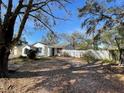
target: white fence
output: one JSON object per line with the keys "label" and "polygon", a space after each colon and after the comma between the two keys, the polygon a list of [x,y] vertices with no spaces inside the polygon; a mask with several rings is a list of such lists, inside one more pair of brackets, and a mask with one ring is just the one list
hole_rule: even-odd
{"label": "white fence", "polygon": [[63,56],[65,52],[66,53],[70,56],[73,57],[77,57],[78,58],[83,57],[84,54],[89,53],[91,54],[89,55],[93,55],[95,58],[100,59],[111,59],[112,58],[109,52],[110,51],[104,50],[62,50],[62,54]]}

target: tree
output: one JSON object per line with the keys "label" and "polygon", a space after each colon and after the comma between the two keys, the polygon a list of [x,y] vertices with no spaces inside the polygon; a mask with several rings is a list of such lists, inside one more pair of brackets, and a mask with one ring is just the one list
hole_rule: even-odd
{"label": "tree", "polygon": [[47,32],[45,36],[44,35],[41,41],[43,43],[49,45],[53,45],[58,43],[59,42],[58,39],[59,41],[59,37],[56,32],[55,35],[50,32]]}
{"label": "tree", "polygon": [[[85,33],[89,34],[94,33],[98,34],[96,33],[101,33],[106,30],[109,30],[116,26],[123,25],[124,25],[123,21],[122,19],[124,18],[123,13],[124,10],[123,7],[119,6],[121,7],[117,6],[109,7],[109,5],[104,3],[105,2],[106,2],[106,0],[87,0],[85,6],[83,6],[83,7],[79,9],[79,17],[85,17],[82,23],[82,27],[86,26],[85,27],[87,28],[87,32]],[[102,24],[102,26],[99,25]],[[101,1],[105,1],[104,2],[103,2]]]}
{"label": "tree", "polygon": [[[115,28],[119,29],[124,26],[124,20],[123,22],[124,16],[124,10],[123,5],[118,5],[116,4],[117,0],[88,0],[84,3],[86,4],[81,8],[79,10],[79,16],[84,18],[83,22],[82,23],[82,27],[86,27],[87,31],[86,33],[90,35],[90,34],[94,33],[95,34],[94,38],[99,37],[97,41],[99,41],[102,33],[106,31],[110,31]],[[114,3],[114,2],[116,3],[112,6],[110,6],[110,3]],[[121,46],[118,46],[119,51],[121,52],[121,51],[119,47]]]}
{"label": "tree", "polygon": [[85,38],[81,44],[80,45],[80,49],[93,49],[92,40],[92,39]]}
{"label": "tree", "polygon": [[[8,58],[10,53],[10,49],[17,43],[20,38],[25,27],[26,23],[30,17],[31,18],[34,19],[34,22],[36,26],[44,27],[46,28],[53,33],[53,31],[50,26],[51,20],[52,18],[55,24],[55,20],[57,19],[66,20],[62,18],[60,18],[55,16],[52,10],[56,7],[64,9],[66,11],[67,11],[65,7],[66,3],[70,3],[70,1],[68,0],[16,0],[18,1],[12,0],[4,0],[0,0],[0,72],[1,74],[5,73],[4,74],[8,72]],[[15,31],[15,25],[18,20],[19,24],[19,27],[17,33],[17,37],[14,38],[13,36]],[[7,5],[5,4],[7,3]]]}
{"label": "tree", "polygon": [[115,38],[118,34],[118,30],[114,30],[114,29],[110,31],[105,31],[101,34],[99,42],[99,44],[101,44],[105,45],[105,48],[109,48],[113,46],[116,46]]}
{"label": "tree", "polygon": [[[119,52],[119,58],[120,64],[124,64],[124,49],[123,51],[124,43],[124,30],[123,32],[124,28],[123,26],[120,26],[116,29],[118,29],[118,35],[116,36],[115,37],[116,44],[118,48]],[[121,48],[122,45],[122,50]]]}
{"label": "tree", "polygon": [[76,31],[70,34],[64,33],[62,33],[61,37],[63,37],[61,38],[65,40],[63,41],[66,41],[68,43],[75,49],[79,48],[79,47],[82,43],[84,39],[83,36],[84,35],[80,32]]}

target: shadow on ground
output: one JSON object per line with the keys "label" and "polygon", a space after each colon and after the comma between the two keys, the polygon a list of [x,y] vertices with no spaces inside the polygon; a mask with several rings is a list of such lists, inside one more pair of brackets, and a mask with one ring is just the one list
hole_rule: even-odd
{"label": "shadow on ground", "polygon": [[[69,62],[61,60],[59,60],[55,59],[57,60],[52,60],[44,63],[42,62],[33,63],[25,64],[22,66],[20,68],[17,72],[14,73],[9,75],[9,78],[13,79],[16,78],[16,79],[21,78],[36,78],[38,81],[31,86],[27,88],[25,93],[27,93],[33,91],[38,91],[36,92],[31,92],[34,93],[44,93],[40,91],[42,90],[43,88],[49,92],[45,92],[47,93],[124,93],[124,80],[121,81],[120,78],[118,78],[115,76],[119,74],[123,75],[124,70],[119,71],[115,71],[111,66],[112,65],[104,65],[99,63],[95,63],[85,64],[79,66],[75,65],[77,64],[73,65]],[[40,80],[41,77],[46,77],[42,80]]]}

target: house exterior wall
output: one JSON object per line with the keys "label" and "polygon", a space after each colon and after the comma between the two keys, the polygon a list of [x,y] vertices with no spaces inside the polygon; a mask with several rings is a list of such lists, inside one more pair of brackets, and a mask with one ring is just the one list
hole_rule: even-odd
{"label": "house exterior wall", "polygon": [[49,57],[52,56],[52,52],[51,54],[52,49],[49,47],[48,48],[47,56]]}
{"label": "house exterior wall", "polygon": [[10,54],[9,58],[17,58],[21,56],[26,57],[28,55],[26,54],[25,53],[25,49],[31,49],[30,46],[26,45],[25,46],[21,45],[23,46],[16,46],[11,50],[11,54]]}
{"label": "house exterior wall", "polygon": [[22,50],[15,46],[11,51],[11,53],[9,57],[10,58],[16,58],[21,56],[22,52]]}
{"label": "house exterior wall", "polygon": [[45,44],[44,51],[45,56],[48,56],[48,45],[47,47]]}

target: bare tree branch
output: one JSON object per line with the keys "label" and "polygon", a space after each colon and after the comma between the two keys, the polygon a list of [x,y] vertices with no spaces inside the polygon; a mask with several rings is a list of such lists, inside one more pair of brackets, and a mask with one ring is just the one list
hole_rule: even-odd
{"label": "bare tree branch", "polygon": [[1,1],[3,6],[3,7],[7,9],[7,5],[6,4],[2,2],[2,0]]}
{"label": "bare tree branch", "polygon": [[54,33],[54,31],[45,23],[41,20],[35,16],[31,14],[28,15],[36,19],[42,24],[50,31],[52,32],[53,35]]}
{"label": "bare tree branch", "polygon": [[[40,9],[44,6],[46,6],[49,2],[53,1],[57,1],[55,0],[48,0],[44,2],[37,3],[33,5],[35,9],[32,9],[30,12],[36,11]],[[39,7],[36,7],[37,4],[37,6],[40,5]],[[39,4],[43,3],[42,4],[42,5]]]}
{"label": "bare tree branch", "polygon": [[16,19],[16,18],[20,11],[23,6],[23,1],[25,0],[19,0],[19,3],[14,12],[12,16],[12,18]]}
{"label": "bare tree branch", "polygon": [[64,21],[68,19],[60,18],[55,16],[51,13],[50,13],[43,9],[39,9],[41,10],[47,14],[55,19],[61,20],[65,20]]}

